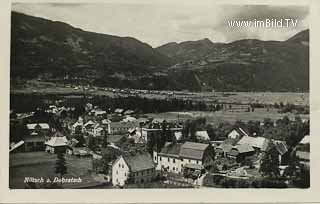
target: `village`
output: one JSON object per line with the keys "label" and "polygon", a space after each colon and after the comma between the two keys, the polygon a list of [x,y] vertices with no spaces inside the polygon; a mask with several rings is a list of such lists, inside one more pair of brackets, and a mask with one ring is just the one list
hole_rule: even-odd
{"label": "village", "polygon": [[[266,118],[262,121],[248,121],[222,122],[215,124],[209,123],[205,116],[196,116],[190,119],[179,118],[151,117],[134,109],[129,109],[121,106],[103,107],[93,103],[86,102],[81,109],[56,102],[38,108],[31,112],[19,113],[11,110],[10,121],[10,188],[203,188],[207,187],[226,188],[244,188],[253,187],[258,188],[275,187],[279,188],[296,187],[305,188],[309,187],[309,161],[310,149],[309,120],[301,119],[298,114],[293,120],[285,116],[276,120]],[[81,178],[82,182],[68,183],[46,183],[24,182],[25,177],[43,178],[53,178],[58,176],[65,179]],[[225,113],[235,110],[217,109],[213,111]]]}

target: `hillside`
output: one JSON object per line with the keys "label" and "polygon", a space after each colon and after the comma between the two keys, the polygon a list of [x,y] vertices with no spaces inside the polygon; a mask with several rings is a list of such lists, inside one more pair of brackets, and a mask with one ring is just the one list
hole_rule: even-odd
{"label": "hillside", "polygon": [[48,77],[59,77],[67,75],[97,78],[97,77],[114,75],[148,75],[151,69],[166,67],[171,64],[170,59],[154,50],[151,46],[136,39],[128,37],[120,37],[83,31],[61,22],[57,22],[13,12],[12,13],[12,38],[11,49],[12,53],[11,72],[11,77],[21,76],[31,78],[41,75],[51,75]]}
{"label": "hillside", "polygon": [[211,89],[229,91],[303,91],[309,90],[309,31],[307,30],[299,33],[286,41],[262,41],[253,39],[241,40],[230,43],[204,43],[201,41],[194,41],[178,43],[171,43],[155,48],[160,52],[176,60],[176,64],[170,67],[171,72],[179,72],[189,70],[197,77],[202,89]]}
{"label": "hillside", "polygon": [[120,37],[84,31],[62,22],[58,22],[14,12],[12,12],[11,41],[11,80],[24,79],[37,79],[56,82],[92,84],[99,86],[117,87],[122,88],[184,90],[201,91],[205,90],[230,91],[305,91],[309,89],[309,31],[304,31],[283,42],[276,41],[242,40],[229,43],[215,43],[207,39],[177,43],[169,43],[154,49],[149,45],[131,37]]}

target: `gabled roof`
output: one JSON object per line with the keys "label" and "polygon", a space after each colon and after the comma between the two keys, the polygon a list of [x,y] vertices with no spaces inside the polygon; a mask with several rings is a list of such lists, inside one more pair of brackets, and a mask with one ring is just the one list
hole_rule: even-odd
{"label": "gabled roof", "polygon": [[53,136],[54,137],[66,137],[59,131],[58,131],[54,133]]}
{"label": "gabled roof", "polygon": [[263,151],[265,151],[267,148],[269,144],[269,140],[267,138],[261,137],[255,137],[246,136],[242,137],[239,141],[238,144],[247,144],[253,147],[261,149]]}
{"label": "gabled roof", "polygon": [[210,140],[210,138],[207,132],[208,131],[196,131],[195,136],[204,140]]}
{"label": "gabled roof", "polygon": [[239,145],[235,145],[232,149],[238,150],[239,152],[240,153],[253,152],[254,150],[250,145],[246,144],[237,144]]}
{"label": "gabled roof", "polygon": [[217,150],[219,150],[225,152],[229,152],[233,147],[233,145],[231,144],[223,143],[218,146],[214,148]]}
{"label": "gabled roof", "polygon": [[149,169],[155,168],[155,165],[152,158],[149,153],[142,153],[144,154],[139,154],[132,156],[123,156],[124,161],[125,161],[129,168],[131,172],[136,172]]}
{"label": "gabled roof", "polygon": [[49,129],[49,125],[46,123],[34,123],[32,124],[27,124],[27,128],[30,130],[36,129],[34,128],[39,125],[41,128],[42,129]]}
{"label": "gabled roof", "polygon": [[90,120],[84,124],[85,127],[89,125],[94,125],[95,123],[91,120]]}
{"label": "gabled roof", "polygon": [[287,151],[288,153],[288,145],[287,147],[286,142],[277,140],[274,140],[272,141],[280,155],[282,155],[286,153]]}
{"label": "gabled roof", "polygon": [[302,144],[306,144],[310,143],[310,135],[305,135],[301,141],[298,143]]}
{"label": "gabled roof", "polygon": [[207,148],[208,148],[209,144],[196,143],[192,142],[186,142],[181,146],[180,153],[180,157],[183,157],[193,159],[202,160],[204,152]]}
{"label": "gabled roof", "polygon": [[10,152],[24,144],[24,141],[22,140],[20,141],[19,142],[14,144],[10,146],[10,148],[9,152]]}
{"label": "gabled roof", "polygon": [[162,155],[166,155],[175,157],[179,157],[180,151],[180,147],[181,149],[182,144],[175,144],[169,143],[171,144],[167,144],[162,148],[160,153],[158,154]]}
{"label": "gabled roof", "polygon": [[231,130],[228,134],[229,135],[233,132],[235,131],[236,132],[241,136],[250,136],[246,133],[247,132],[242,129],[242,128],[238,127],[240,128],[235,128]]}
{"label": "gabled roof", "polygon": [[177,141],[182,139],[182,135],[183,136],[181,131],[176,131],[178,132],[174,132],[174,135]]}
{"label": "gabled roof", "polygon": [[68,139],[67,141],[66,137],[51,137],[49,141],[45,142],[46,145],[54,147],[59,146],[66,146],[68,143]]}

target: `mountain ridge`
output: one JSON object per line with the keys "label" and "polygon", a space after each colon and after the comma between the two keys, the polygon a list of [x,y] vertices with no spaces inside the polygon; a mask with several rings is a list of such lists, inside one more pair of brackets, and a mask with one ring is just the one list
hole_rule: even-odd
{"label": "mountain ridge", "polygon": [[[15,12],[12,12],[11,53],[11,79],[17,79],[21,78],[26,79],[39,78],[43,80],[56,80],[60,81],[68,79],[68,83],[89,83],[93,85],[126,88],[180,90],[201,91],[205,90],[236,91],[300,91],[309,89],[309,47],[307,43],[309,39],[309,31],[299,33],[284,41],[263,41],[252,39],[239,40],[229,43],[216,43],[207,38],[194,41],[187,41],[179,43],[173,42],[154,48],[146,43],[131,37],[122,37],[92,32],[73,27],[67,23],[35,17]],[[236,78],[233,73],[239,74]]]}

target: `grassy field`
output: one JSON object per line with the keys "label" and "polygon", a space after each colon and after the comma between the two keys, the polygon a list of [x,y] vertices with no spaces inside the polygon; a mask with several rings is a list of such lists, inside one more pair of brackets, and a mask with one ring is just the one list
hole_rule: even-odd
{"label": "grassy field", "polygon": [[[48,178],[52,178],[57,175],[55,173],[55,167],[56,155],[49,154],[45,152],[27,152],[21,153],[10,154],[10,167],[9,174],[10,180],[9,184],[10,188],[16,188],[20,189],[25,187],[24,180],[25,177],[30,177],[41,178],[39,177]],[[79,158],[72,156],[66,156],[66,160],[68,173],[63,177],[67,178],[76,177],[86,178],[89,176],[88,171],[92,167],[91,163],[91,159],[87,158]],[[83,180],[88,181],[88,178]]]}
{"label": "grassy field", "polygon": [[[163,118],[169,121],[172,120],[176,120],[178,119],[184,121],[182,120],[192,119],[198,117],[205,117],[208,123],[231,122],[231,123],[237,121],[235,120],[240,120],[246,122],[250,120],[255,121],[262,121],[266,118],[271,118],[269,119],[276,120],[282,118],[287,115],[292,121],[294,119],[296,115],[289,113],[284,114],[275,112],[276,111],[270,111],[268,112],[264,109],[255,109],[255,111],[253,112],[233,112],[227,111],[207,112],[203,111],[203,112],[199,111],[179,112],[152,113],[146,114],[147,116],[157,118]],[[309,115],[301,115],[299,116],[303,119],[309,119]]]}
{"label": "grassy field", "polygon": [[[148,91],[134,90],[139,94],[134,94],[141,97],[162,99],[175,97],[173,98],[187,99],[195,101],[202,101],[218,103],[240,103],[245,104],[256,103],[271,104],[278,103],[282,102],[284,104],[291,103],[297,105],[309,105],[309,93],[276,92],[193,92],[171,91]],[[104,88],[92,87],[86,90],[82,88],[77,89],[70,87],[65,87],[59,84],[50,83],[44,82],[32,81],[28,81],[24,87],[11,87],[11,94],[19,93],[23,93],[52,94],[57,94],[72,95],[81,94],[85,93],[89,95],[104,95],[112,97],[116,97],[120,96],[125,97],[131,94],[125,92],[131,92],[128,90],[119,90],[114,92],[109,88]]]}

